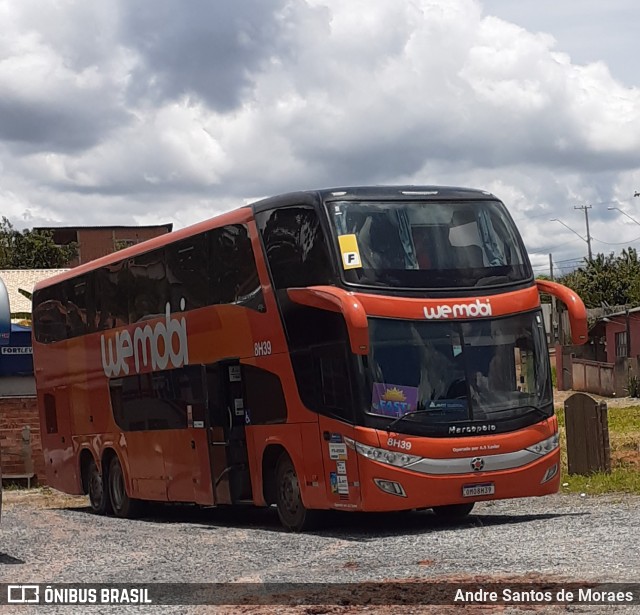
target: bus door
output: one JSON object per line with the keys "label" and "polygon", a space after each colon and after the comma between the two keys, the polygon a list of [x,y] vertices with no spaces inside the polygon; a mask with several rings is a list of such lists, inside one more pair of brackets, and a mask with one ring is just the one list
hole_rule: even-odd
{"label": "bus door", "polygon": [[246,424],[244,387],[240,361],[235,359],[207,366],[206,372],[208,405],[208,423],[207,427],[214,498],[216,504],[229,504],[251,501],[252,497],[245,428]]}

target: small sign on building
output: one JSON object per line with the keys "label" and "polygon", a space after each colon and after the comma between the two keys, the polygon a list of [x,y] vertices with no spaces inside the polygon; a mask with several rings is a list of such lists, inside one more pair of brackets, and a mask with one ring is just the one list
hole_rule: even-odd
{"label": "small sign on building", "polygon": [[15,324],[11,324],[11,335],[9,345],[0,347],[0,377],[7,376],[31,376],[33,373],[33,365],[31,335],[31,328]]}

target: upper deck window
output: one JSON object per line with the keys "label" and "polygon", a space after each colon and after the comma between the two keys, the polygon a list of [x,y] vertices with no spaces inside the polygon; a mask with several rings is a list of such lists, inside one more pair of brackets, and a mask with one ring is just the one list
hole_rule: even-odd
{"label": "upper deck window", "polygon": [[247,227],[240,223],[212,229],[137,255],[99,268],[82,275],[36,291],[33,299],[34,333],[37,342],[50,343],[165,316],[167,305],[172,314],[218,304],[232,304],[259,311],[265,309],[252,246]]}
{"label": "upper deck window", "polygon": [[318,215],[311,207],[300,206],[283,208],[260,213],[256,217],[262,235],[274,285],[277,290],[288,288],[333,283],[333,276],[330,259]]}
{"label": "upper deck window", "polygon": [[335,202],[328,204],[329,212],[338,239],[345,279],[349,283],[365,286],[419,288],[459,288],[515,282],[531,277],[531,270],[516,229],[502,204],[494,200],[487,201]]}

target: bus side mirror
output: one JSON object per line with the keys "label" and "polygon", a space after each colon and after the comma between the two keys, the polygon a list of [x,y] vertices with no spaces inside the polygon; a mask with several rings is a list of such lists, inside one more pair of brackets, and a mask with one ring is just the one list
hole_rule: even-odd
{"label": "bus side mirror", "polygon": [[287,291],[290,300],[295,303],[309,307],[340,313],[344,316],[347,328],[351,350],[354,354],[367,355],[369,351],[369,344],[368,323],[366,313],[361,303],[353,294],[342,289],[331,286],[315,286],[304,288],[292,288]]}
{"label": "bus side mirror", "polygon": [[551,294],[559,299],[566,305],[569,316],[571,331],[572,343],[579,345],[585,344],[588,340],[587,315],[585,305],[578,295],[571,289],[563,285],[546,280],[536,280],[536,282],[539,292]]}

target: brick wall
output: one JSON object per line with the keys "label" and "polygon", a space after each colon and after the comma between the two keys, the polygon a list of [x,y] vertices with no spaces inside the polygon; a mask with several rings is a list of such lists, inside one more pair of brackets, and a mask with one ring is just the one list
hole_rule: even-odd
{"label": "brick wall", "polygon": [[37,402],[35,397],[17,397],[15,398],[0,398],[0,442],[2,470],[3,477],[10,474],[21,474],[35,472],[37,479],[37,484],[45,484],[46,480],[41,442]]}
{"label": "brick wall", "polygon": [[80,263],[85,263],[91,260],[113,253],[116,249],[116,242],[123,241],[132,242],[132,244],[139,243],[166,233],[167,227],[139,227],[119,228],[117,227],[113,229],[109,228],[81,229],[78,230],[78,237],[79,259],[71,263],[74,266]]}

